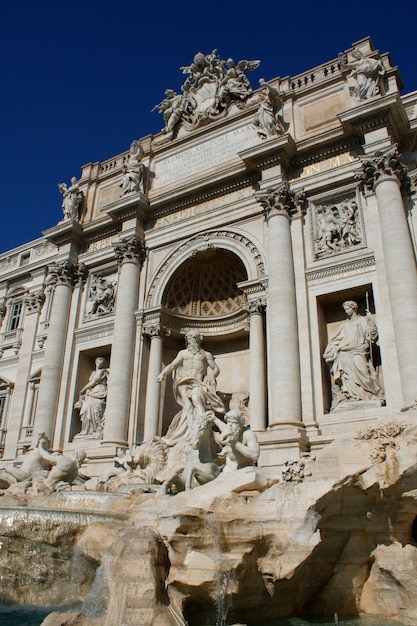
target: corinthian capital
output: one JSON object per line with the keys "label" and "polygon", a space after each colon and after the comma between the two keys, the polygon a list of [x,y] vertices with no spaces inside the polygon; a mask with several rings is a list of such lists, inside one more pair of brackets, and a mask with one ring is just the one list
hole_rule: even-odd
{"label": "corinthian capital", "polygon": [[68,286],[73,286],[80,282],[84,282],[86,280],[87,270],[84,264],[74,264],[68,261],[65,261],[49,266],[49,274],[47,280],[47,285],[55,285],[62,284]]}
{"label": "corinthian capital", "polygon": [[384,152],[378,152],[373,156],[361,157],[362,165],[362,171],[356,177],[360,182],[361,186],[368,191],[373,191],[375,184],[383,178],[396,177],[400,184],[401,192],[405,195],[410,194],[411,182],[408,173],[408,168],[403,164],[401,155],[395,145]]}
{"label": "corinthian capital", "polygon": [[157,323],[150,326],[145,327],[143,331],[143,335],[147,337],[152,339],[154,337],[159,337],[163,338],[170,335],[170,331],[166,327],[159,323]]}
{"label": "corinthian capital", "polygon": [[42,290],[30,293],[26,296],[24,301],[26,308],[27,313],[32,313],[36,312],[40,310],[45,300],[45,296]]}
{"label": "corinthian capital", "polygon": [[134,237],[123,239],[120,242],[113,244],[116,258],[119,264],[127,262],[133,262],[138,263],[142,266],[145,258],[146,252],[145,246],[143,241],[139,240]]}
{"label": "corinthian capital", "polygon": [[245,303],[244,302],[243,308],[247,311],[249,315],[256,313],[264,313],[266,309],[267,303],[266,298],[259,298],[255,300],[250,300]]}
{"label": "corinthian capital", "polygon": [[266,218],[279,214],[284,214],[291,218],[293,216],[305,213],[305,196],[304,192],[296,193],[290,190],[288,183],[284,183],[280,186],[275,188],[269,188],[265,190],[257,192],[254,194],[257,201],[261,204]]}

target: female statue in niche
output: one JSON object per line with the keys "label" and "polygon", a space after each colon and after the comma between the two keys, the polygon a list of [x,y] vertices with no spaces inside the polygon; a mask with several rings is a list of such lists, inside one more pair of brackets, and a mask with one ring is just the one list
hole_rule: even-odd
{"label": "female statue in niche", "polygon": [[80,417],[82,425],[82,430],[76,437],[91,435],[101,436],[104,424],[104,414],[106,402],[108,372],[106,360],[102,357],[97,357],[95,360],[96,369],[91,373],[88,383],[81,389],[79,399],[74,408],[80,409]]}
{"label": "female statue in niche", "polygon": [[323,357],[329,366],[334,381],[332,410],[341,402],[348,401],[373,400],[379,399],[382,403],[384,396],[383,391],[378,381],[376,372],[370,357],[372,344],[377,340],[378,332],[372,315],[367,309],[366,316],[359,316],[357,312],[358,306],[355,301],[345,301],[342,306],[348,317],[343,323],[335,336],[330,340],[324,352]]}

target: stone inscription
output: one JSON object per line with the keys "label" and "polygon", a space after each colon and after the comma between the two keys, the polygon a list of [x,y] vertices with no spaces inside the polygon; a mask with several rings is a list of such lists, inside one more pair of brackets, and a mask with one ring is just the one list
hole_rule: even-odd
{"label": "stone inscription", "polygon": [[155,163],[155,180],[154,189],[169,184],[188,177],[231,160],[237,156],[238,152],[253,146],[260,142],[253,125],[247,125],[233,131],[214,138]]}
{"label": "stone inscription", "polygon": [[333,157],[327,159],[314,164],[309,165],[304,168],[299,176],[301,178],[305,178],[317,174],[328,171],[337,167],[351,163],[356,161],[356,159],[346,152],[345,154],[340,155]]}
{"label": "stone inscription", "polygon": [[[191,217],[195,217],[209,210],[211,211],[223,207],[227,202],[226,198],[228,198],[230,203],[230,195],[226,196],[223,196],[219,198],[215,198],[203,203],[182,209],[174,213],[158,218],[155,224],[155,228],[166,226],[181,222]],[[245,190],[240,190],[233,195],[234,201],[240,201],[247,197],[249,191]]]}

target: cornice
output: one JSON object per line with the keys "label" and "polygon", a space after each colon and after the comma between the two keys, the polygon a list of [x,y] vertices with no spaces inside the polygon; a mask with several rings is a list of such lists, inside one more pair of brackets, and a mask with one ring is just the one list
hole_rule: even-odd
{"label": "cornice", "polygon": [[182,194],[178,193],[167,192],[159,197],[150,197],[151,209],[150,219],[155,219],[170,213],[226,195],[247,187],[251,187],[259,181],[260,175],[256,172],[249,173],[244,171],[230,179],[217,181],[209,183],[205,186],[197,183],[190,188],[190,185],[184,184]]}
{"label": "cornice", "polygon": [[394,141],[399,142],[409,129],[409,122],[401,97],[399,93],[395,93],[384,96],[371,98],[355,107],[348,110],[337,115],[344,129],[348,133],[359,134],[361,137],[364,133],[387,125]]}

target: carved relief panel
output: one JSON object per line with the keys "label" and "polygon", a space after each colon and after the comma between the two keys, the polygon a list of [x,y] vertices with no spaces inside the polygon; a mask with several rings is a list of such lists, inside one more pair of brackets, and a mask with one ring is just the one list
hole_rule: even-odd
{"label": "carved relief panel", "polygon": [[96,320],[104,316],[112,314],[114,310],[117,282],[117,273],[105,275],[98,273],[90,275],[87,294],[85,312],[85,320]]}
{"label": "carved relief panel", "polygon": [[355,249],[366,247],[366,241],[362,210],[359,199],[355,194],[351,193],[344,196],[317,198],[311,204],[311,234],[314,259],[318,259],[350,252]]}

